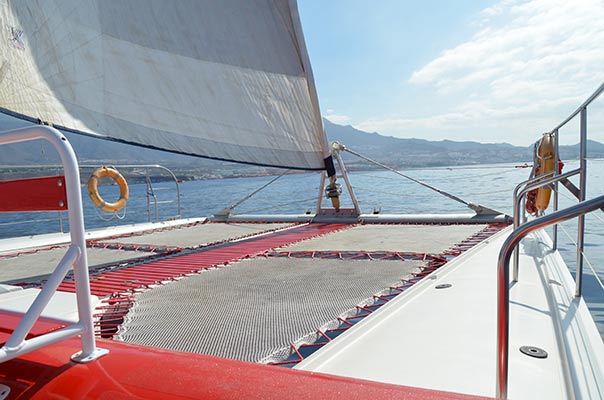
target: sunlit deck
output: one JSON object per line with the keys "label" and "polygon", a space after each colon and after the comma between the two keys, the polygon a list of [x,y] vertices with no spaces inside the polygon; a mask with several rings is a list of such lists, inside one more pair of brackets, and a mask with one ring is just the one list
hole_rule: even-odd
{"label": "sunlit deck", "polygon": [[[466,249],[457,247],[469,238],[488,229],[488,224],[450,225],[417,225],[401,224],[381,225],[281,223],[210,223],[206,221],[183,221],[182,225],[134,227],[88,233],[88,254],[92,294],[105,299],[120,296],[131,299],[114,326],[108,327],[107,317],[102,317],[98,327],[102,336],[114,335],[121,340],[163,348],[215,355],[245,360],[281,363],[291,357],[293,349],[316,341],[324,330],[334,337],[342,330],[339,320],[344,319],[350,326],[445,262],[446,258]],[[56,234],[52,243],[52,235],[9,240],[13,250],[0,255],[0,283],[29,287],[41,287],[67,248],[63,236]],[[72,274],[58,288],[67,292],[75,290]],[[99,313],[116,311],[105,304]],[[44,246],[31,247],[36,241]]]}
{"label": "sunlit deck", "polygon": [[[509,229],[502,231],[503,224],[388,224],[384,225],[281,223],[209,223],[202,220],[178,225],[115,230],[88,234],[92,293],[104,300],[97,311],[97,335],[155,347],[288,366],[303,370],[437,390],[491,397],[495,396],[496,334],[496,258]],[[572,397],[571,378],[594,398],[604,393],[600,367],[583,346],[574,346],[578,341],[594,342],[593,353],[604,351],[602,342],[593,339],[598,333],[583,301],[571,295],[572,280],[558,253],[543,252],[550,240],[545,234],[534,234],[522,244],[520,279],[511,289],[510,356],[510,398],[531,398],[537,392],[549,399]],[[2,253],[0,283],[41,286],[65,247],[59,234],[54,244],[47,234],[42,238],[23,238],[22,250]],[[533,346],[547,351],[546,359],[532,358],[518,351],[521,346]],[[69,293],[74,288],[71,276],[58,289]],[[589,362],[589,376],[580,366]],[[578,318],[564,318],[572,311]],[[31,247],[36,241],[45,245]]]}
{"label": "sunlit deck", "polygon": [[[497,256],[509,229],[468,251],[465,255],[454,260],[383,307],[374,314],[295,367],[303,370],[485,396],[495,396],[496,370]],[[601,398],[604,394],[603,366],[597,363],[597,354],[604,352],[604,344],[597,337],[597,330],[582,299],[573,298],[573,280],[558,253],[548,251],[552,244],[546,234],[537,233],[525,239],[521,248],[519,281],[512,284],[510,295],[510,351],[509,399],[534,399],[537,392],[539,398],[556,399],[572,398],[575,390],[579,388],[583,398]],[[546,350],[547,358],[530,357],[519,351],[524,345]],[[592,343],[596,348],[584,349],[585,343]]]}

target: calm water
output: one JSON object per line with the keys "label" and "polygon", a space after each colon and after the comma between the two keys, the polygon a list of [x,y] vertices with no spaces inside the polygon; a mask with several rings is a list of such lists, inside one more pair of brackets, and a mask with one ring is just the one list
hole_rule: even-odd
{"label": "calm water", "polygon": [[[512,215],[512,190],[517,183],[527,178],[530,170],[515,168],[511,164],[499,165],[412,170],[405,173],[466,200],[478,203]],[[382,213],[458,213],[469,212],[464,206],[403,178],[386,171],[351,173],[351,180],[363,212],[370,212],[380,208]],[[319,173],[286,175],[238,207],[236,213],[277,214],[282,213],[301,213],[315,208],[319,187]],[[180,184],[181,193],[182,217],[196,217],[209,215],[235,203],[273,178],[259,177],[187,182]],[[146,189],[144,184],[130,185],[130,199],[123,219],[103,220],[108,214],[101,215],[90,201],[85,188],[83,188],[86,228],[90,229],[119,224],[128,224],[148,221]],[[60,231],[58,213],[54,213],[0,214],[0,238],[39,234]],[[604,280],[604,213],[598,212],[586,216],[585,254],[600,277]],[[586,262],[584,282],[584,294],[601,332],[604,336],[604,293]],[[573,241],[576,241],[576,221],[564,223],[559,235],[559,248],[573,273],[576,257]],[[591,160],[588,165],[588,198],[604,194],[604,160]],[[174,182],[153,184],[158,201],[175,200]],[[159,204],[158,212],[159,220],[177,216],[176,202]],[[114,186],[101,187],[101,195],[106,199],[117,198],[118,189]],[[561,207],[575,203],[563,187],[560,196]],[[576,168],[578,162],[568,162],[565,170]],[[352,205],[343,195],[343,207]],[[155,208],[151,206],[151,216],[155,220]],[[66,215],[62,220],[66,226]]]}

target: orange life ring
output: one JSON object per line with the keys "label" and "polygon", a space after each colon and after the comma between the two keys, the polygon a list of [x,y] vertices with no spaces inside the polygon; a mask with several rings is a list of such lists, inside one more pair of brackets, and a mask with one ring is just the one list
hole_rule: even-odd
{"label": "orange life ring", "polygon": [[[542,139],[538,150],[539,164],[536,171],[536,177],[542,176],[545,179],[552,177],[556,162],[555,161],[555,153],[553,135],[544,135]],[[551,195],[551,189],[549,185],[538,188],[535,204],[536,202],[536,208],[540,211],[544,211],[548,207]]]}
{"label": "orange life ring", "polygon": [[[532,176],[541,178],[540,180],[551,178],[556,167],[554,139],[553,134],[544,134],[535,153],[535,166]],[[550,199],[552,190],[550,184],[531,191],[527,194],[526,208],[529,213],[535,215],[547,209]],[[558,159],[558,173],[561,173],[563,163]]]}
{"label": "orange life ring", "polygon": [[[118,211],[125,207],[129,196],[129,192],[128,185],[125,179],[115,168],[103,166],[94,170],[87,183],[89,195],[93,203],[103,211],[112,212]],[[102,177],[110,177],[116,182],[120,189],[120,196],[118,200],[112,203],[109,203],[102,199],[98,190],[98,183]]]}

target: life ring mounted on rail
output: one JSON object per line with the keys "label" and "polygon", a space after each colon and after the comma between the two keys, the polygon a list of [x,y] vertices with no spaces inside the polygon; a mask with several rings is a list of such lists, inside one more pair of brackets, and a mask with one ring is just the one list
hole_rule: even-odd
{"label": "life ring mounted on rail", "polygon": [[[103,166],[94,170],[87,183],[89,195],[93,203],[102,210],[108,212],[115,212],[120,210],[125,207],[129,196],[129,189],[126,180],[114,167]],[[120,191],[120,196],[117,201],[110,203],[105,201],[100,195],[98,189],[98,182],[104,177],[108,177],[114,180],[119,187]]]}
{"label": "life ring mounted on rail", "polygon": [[[538,177],[542,177],[540,180],[546,179],[552,177],[557,163],[558,175],[562,172],[563,165],[562,161],[558,159],[556,164],[555,155],[555,147],[553,134],[546,132],[543,136],[535,150],[534,159],[534,165],[530,178]],[[537,215],[548,208],[552,190],[550,184],[527,192],[526,205],[526,210],[532,215]]]}

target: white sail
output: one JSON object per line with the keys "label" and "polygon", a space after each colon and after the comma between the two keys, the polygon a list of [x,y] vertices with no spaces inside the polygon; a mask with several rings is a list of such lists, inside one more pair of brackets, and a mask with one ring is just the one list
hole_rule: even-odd
{"label": "white sail", "polygon": [[302,35],[296,3],[291,0],[15,0],[0,0],[1,35],[0,40],[0,107],[7,111],[75,131],[108,137],[117,140],[182,153],[257,164],[321,170],[330,151],[323,130],[311,70]]}

